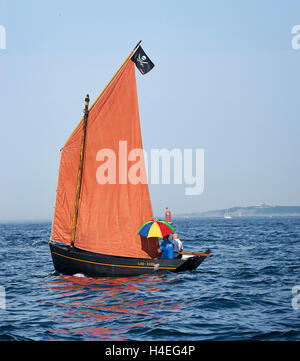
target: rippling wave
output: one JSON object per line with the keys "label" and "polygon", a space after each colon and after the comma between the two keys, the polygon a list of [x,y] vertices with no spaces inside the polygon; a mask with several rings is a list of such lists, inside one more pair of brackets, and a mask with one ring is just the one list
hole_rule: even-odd
{"label": "rippling wave", "polygon": [[295,217],[274,218],[186,219],[175,220],[176,229],[182,240],[186,251],[203,251],[208,248],[212,249],[213,257],[207,260],[195,271],[187,273],[143,276],[127,278],[88,278],[81,274],[70,276],[59,275],[54,272],[48,243],[51,227],[50,223],[0,224],[1,269],[0,286],[5,289],[5,309],[0,309],[0,340],[192,340],[300,340],[300,309],[292,308],[292,287],[300,283],[300,262],[299,258],[300,236],[300,219]]}

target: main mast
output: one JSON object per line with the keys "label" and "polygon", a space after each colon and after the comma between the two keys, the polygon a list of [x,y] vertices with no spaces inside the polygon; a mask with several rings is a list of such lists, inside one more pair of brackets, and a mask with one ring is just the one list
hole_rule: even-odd
{"label": "main mast", "polygon": [[71,246],[74,247],[74,245],[76,230],[78,214],[78,206],[80,195],[82,180],[82,176],[83,162],[85,147],[86,132],[89,110],[88,105],[89,107],[89,95],[87,94],[85,101],[84,117],[83,122],[83,131],[81,145],[80,155],[80,159],[78,171],[77,180],[76,194],[75,201],[73,218],[72,225],[71,242]]}

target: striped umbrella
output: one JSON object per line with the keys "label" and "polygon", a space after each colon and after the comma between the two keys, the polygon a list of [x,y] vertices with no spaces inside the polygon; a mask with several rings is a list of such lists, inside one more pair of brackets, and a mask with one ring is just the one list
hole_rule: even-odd
{"label": "striped umbrella", "polygon": [[165,221],[161,221],[154,220],[146,222],[138,229],[138,234],[144,236],[148,238],[153,237],[163,237],[170,234],[174,233],[174,227],[169,223]]}

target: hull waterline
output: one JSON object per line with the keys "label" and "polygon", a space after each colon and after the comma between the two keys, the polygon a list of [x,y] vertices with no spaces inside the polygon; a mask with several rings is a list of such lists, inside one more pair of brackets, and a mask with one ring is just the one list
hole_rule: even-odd
{"label": "hull waterline", "polygon": [[[101,254],[84,251],[67,245],[62,245],[49,240],[50,249],[55,270],[59,273],[67,275],[71,275],[79,273],[92,277],[110,277],[135,276],[145,274],[152,274],[166,272],[181,272],[194,270],[205,260],[206,256],[193,256],[186,259],[173,259],[169,260],[161,259],[149,259],[137,258],[121,257]],[[206,253],[210,253],[209,249]]]}

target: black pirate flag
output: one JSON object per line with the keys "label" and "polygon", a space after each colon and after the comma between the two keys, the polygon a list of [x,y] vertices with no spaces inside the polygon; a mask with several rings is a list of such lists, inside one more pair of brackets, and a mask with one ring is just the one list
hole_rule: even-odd
{"label": "black pirate flag", "polygon": [[149,72],[154,66],[154,65],[144,51],[140,45],[139,47],[131,58],[131,59],[136,65],[139,70],[143,75]]}

